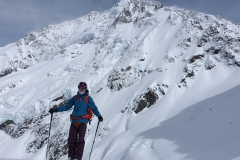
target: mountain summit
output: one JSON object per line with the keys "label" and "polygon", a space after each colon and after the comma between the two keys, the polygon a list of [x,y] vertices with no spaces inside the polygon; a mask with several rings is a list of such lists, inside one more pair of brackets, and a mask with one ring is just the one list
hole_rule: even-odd
{"label": "mountain summit", "polygon": [[[240,144],[239,136],[240,132],[239,112],[240,80],[240,25],[220,17],[174,7],[164,7],[161,3],[147,0],[122,0],[108,11],[94,12],[74,20],[55,25],[49,25],[40,32],[32,32],[16,42],[0,48],[0,147],[0,158],[45,159],[50,117],[48,110],[54,105],[60,106],[77,93],[77,86],[80,81],[86,81],[91,95],[94,99],[104,119],[100,125],[92,155],[92,160],[109,159],[123,160],[164,159],[164,160],[187,159],[207,160],[214,159],[223,160],[240,158],[239,150]],[[65,160],[67,152],[67,141],[71,111],[67,112],[54,114],[50,140],[48,158],[52,160]],[[85,142],[84,159],[88,159],[98,119],[94,118],[85,135]]]}

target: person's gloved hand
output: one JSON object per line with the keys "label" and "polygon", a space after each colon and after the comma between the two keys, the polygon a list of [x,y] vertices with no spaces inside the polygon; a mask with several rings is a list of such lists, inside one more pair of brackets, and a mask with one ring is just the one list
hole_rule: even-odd
{"label": "person's gloved hand", "polygon": [[101,123],[103,121],[103,117],[101,116],[99,116],[98,119]]}
{"label": "person's gloved hand", "polygon": [[50,114],[53,114],[54,112],[58,112],[58,109],[56,108],[51,108],[49,111]]}

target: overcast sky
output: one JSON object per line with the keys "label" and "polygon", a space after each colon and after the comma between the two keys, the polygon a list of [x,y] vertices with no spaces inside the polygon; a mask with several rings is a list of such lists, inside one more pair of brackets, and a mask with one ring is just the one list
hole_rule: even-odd
{"label": "overcast sky", "polygon": [[[14,42],[22,38],[27,34],[32,31],[40,31],[44,27],[50,24],[56,24],[60,23],[64,21],[72,20],[87,14],[93,11],[100,11],[109,9],[113,6],[119,2],[119,0],[0,0],[0,47],[2,47],[9,43]],[[232,21],[240,24],[240,0],[157,0],[165,6],[177,6],[186,9],[190,10],[194,10],[209,14],[218,15],[228,18]]]}

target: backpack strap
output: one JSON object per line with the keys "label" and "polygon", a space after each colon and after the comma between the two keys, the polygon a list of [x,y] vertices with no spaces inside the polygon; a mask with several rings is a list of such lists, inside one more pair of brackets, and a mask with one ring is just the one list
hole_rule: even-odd
{"label": "backpack strap", "polygon": [[[91,108],[89,106],[88,108],[89,100],[88,102],[89,97],[88,94],[85,98],[85,99],[87,106],[88,114],[87,114],[83,116],[76,116],[78,117],[72,116],[72,113],[70,116],[70,120],[73,120],[74,119],[79,121],[74,125],[77,127],[80,125],[80,119],[82,119],[83,118],[88,120],[90,124],[90,122],[91,120],[94,115],[93,116],[93,112]],[[78,98],[76,94],[74,97],[74,100],[80,100],[80,101],[84,99],[82,98]]]}
{"label": "backpack strap", "polygon": [[89,98],[88,94],[85,98],[87,106],[88,106],[88,96]]}
{"label": "backpack strap", "polygon": [[78,98],[76,94],[74,97],[74,100],[80,100],[80,101],[84,99],[86,100],[86,103],[88,107],[88,99],[89,95],[86,95],[85,98]]}

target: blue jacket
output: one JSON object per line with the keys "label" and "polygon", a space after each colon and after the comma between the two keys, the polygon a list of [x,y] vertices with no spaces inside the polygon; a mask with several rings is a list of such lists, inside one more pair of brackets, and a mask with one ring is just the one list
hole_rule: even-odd
{"label": "blue jacket", "polygon": [[[73,97],[69,100],[65,106],[58,107],[58,112],[61,112],[66,111],[72,108],[73,104],[74,105],[73,112],[72,111],[72,116],[83,116],[87,114],[88,114],[87,105],[85,98],[89,93],[87,89],[84,94],[80,94],[78,91],[77,94],[78,99],[74,99],[74,97]],[[88,96],[88,105],[92,110],[95,116],[96,115],[97,117],[101,116],[101,115],[98,110],[98,109],[93,100],[92,97]],[[80,119],[80,123],[88,123],[88,120],[86,119]],[[76,120],[72,120],[72,123],[76,123],[78,121]]]}

